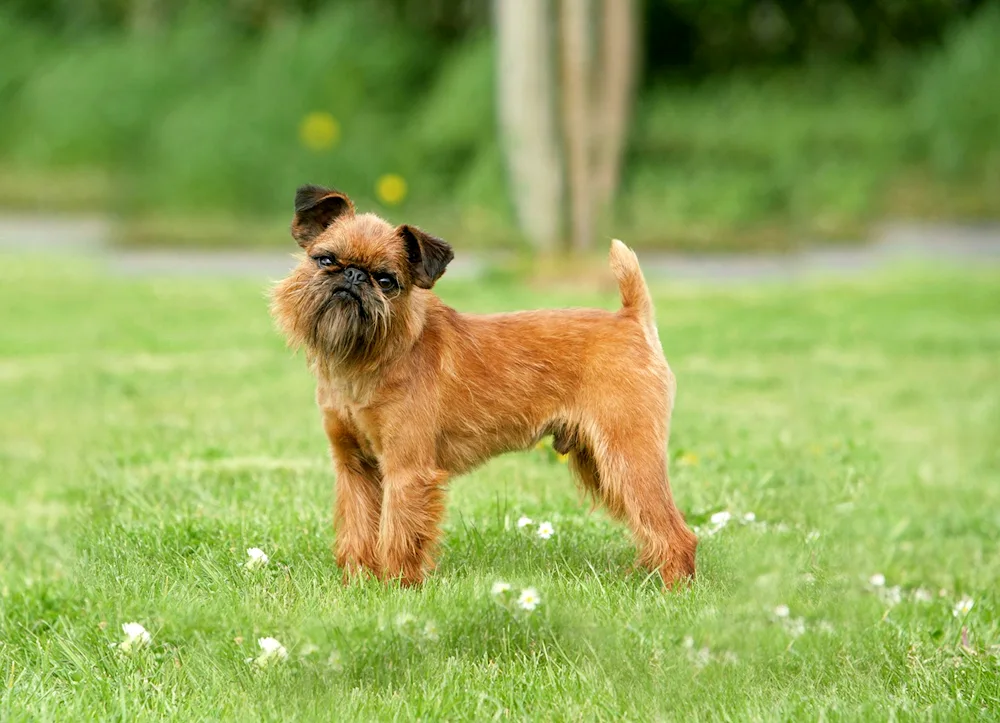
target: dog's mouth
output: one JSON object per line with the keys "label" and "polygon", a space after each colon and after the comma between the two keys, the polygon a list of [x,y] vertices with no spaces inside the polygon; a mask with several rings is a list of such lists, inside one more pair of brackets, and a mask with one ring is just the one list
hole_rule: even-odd
{"label": "dog's mouth", "polygon": [[362,320],[367,318],[367,314],[365,304],[360,294],[356,291],[348,287],[338,287],[331,292],[328,302],[328,306],[340,306],[344,309],[353,307],[354,314],[356,314],[357,318]]}
{"label": "dog's mouth", "polygon": [[359,308],[363,308],[363,303],[359,294],[350,288],[341,287],[334,290],[330,296],[334,299],[348,301],[352,301],[357,304]]}
{"label": "dog's mouth", "polygon": [[360,296],[355,292],[349,289],[345,288],[340,288],[333,291],[333,296],[337,298],[352,298],[359,302],[361,301]]}

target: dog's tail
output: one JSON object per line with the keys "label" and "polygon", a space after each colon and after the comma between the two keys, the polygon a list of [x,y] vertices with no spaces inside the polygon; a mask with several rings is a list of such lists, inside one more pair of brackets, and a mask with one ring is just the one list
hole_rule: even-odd
{"label": "dog's tail", "polygon": [[647,332],[655,339],[657,338],[653,303],[635,253],[619,240],[615,239],[612,243],[610,253],[610,267],[619,285],[623,311],[635,317]]}

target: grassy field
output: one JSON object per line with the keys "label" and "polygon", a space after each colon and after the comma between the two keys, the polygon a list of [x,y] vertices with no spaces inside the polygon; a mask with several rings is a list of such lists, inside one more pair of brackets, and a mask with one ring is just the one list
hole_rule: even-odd
{"label": "grassy field", "polygon": [[[690,590],[665,595],[655,581],[625,573],[635,553],[624,530],[581,501],[564,466],[545,449],[506,457],[453,483],[440,569],[421,590],[386,589],[375,583],[342,587],[330,553],[332,476],[304,363],[284,350],[269,321],[261,283],[112,279],[78,259],[59,257],[44,265],[5,257],[0,274],[0,497],[0,720],[253,720],[492,719],[857,720],[1000,719],[1000,274],[911,269],[854,281],[709,289],[670,285],[657,291],[661,337],[680,384],[671,459],[673,485],[682,510],[703,530],[698,581]],[[445,280],[440,293],[463,310],[578,304],[614,306],[614,298]],[[490,591],[498,580],[537,589],[542,602],[531,615],[499,604]],[[127,654],[115,647],[129,621],[145,625],[152,644]],[[289,656],[264,668],[254,664],[262,636],[279,639]],[[548,541],[515,524],[522,514],[554,525]],[[271,562],[255,572],[244,568],[249,546],[264,549]],[[722,510],[733,518],[713,534],[711,516]]]}

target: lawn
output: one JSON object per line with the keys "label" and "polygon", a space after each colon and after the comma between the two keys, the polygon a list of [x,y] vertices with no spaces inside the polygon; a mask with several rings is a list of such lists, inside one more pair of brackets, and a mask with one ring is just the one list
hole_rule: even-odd
{"label": "lawn", "polygon": [[[505,457],[453,483],[439,568],[421,590],[401,590],[370,583],[343,587],[330,551],[332,474],[304,362],[285,351],[267,316],[264,284],[243,281],[108,278],[95,266],[63,255],[43,264],[5,257],[0,277],[0,496],[0,719],[211,720],[533,719],[823,720],[1000,719],[1000,273],[910,269],[847,281],[704,288],[669,283],[656,289],[661,338],[680,383],[671,450],[672,483],[681,510],[702,529],[698,579],[691,589],[666,595],[655,581],[627,572],[635,552],[624,529],[581,500],[564,465],[545,449]],[[613,296],[444,279],[439,292],[462,310],[492,310],[575,304],[615,305]],[[499,603],[490,590],[500,580],[537,590],[542,602],[532,614]],[[152,634],[150,647],[126,653],[115,647],[127,622],[139,622]],[[263,668],[253,663],[262,636],[279,639],[289,655]],[[554,525],[548,541],[515,523],[523,515]],[[262,548],[271,562],[254,572],[245,568],[248,547]],[[954,612],[965,596],[972,609]]]}

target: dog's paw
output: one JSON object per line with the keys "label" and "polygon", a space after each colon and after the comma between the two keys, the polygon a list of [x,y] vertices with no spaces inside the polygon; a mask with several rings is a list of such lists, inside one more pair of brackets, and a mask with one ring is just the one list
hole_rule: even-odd
{"label": "dog's paw", "polygon": [[342,570],[342,585],[347,586],[354,582],[364,580],[378,576],[378,570],[372,565],[356,561],[345,561],[337,564]]}

